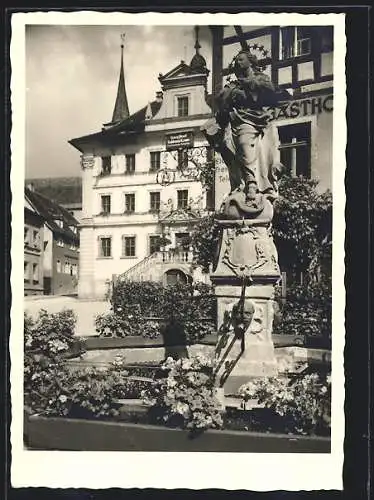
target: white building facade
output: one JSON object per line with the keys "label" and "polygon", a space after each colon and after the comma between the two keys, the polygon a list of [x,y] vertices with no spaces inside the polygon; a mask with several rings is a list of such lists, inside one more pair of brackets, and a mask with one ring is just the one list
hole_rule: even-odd
{"label": "white building facade", "polygon": [[122,62],[117,98],[112,122],[107,125],[98,133],[68,141],[81,152],[82,182],[82,211],[80,229],[80,267],[78,294],[80,298],[104,298],[111,281],[120,275],[129,279],[171,282],[178,280],[206,279],[192,265],[192,255],[189,248],[188,237],[192,228],[208,208],[214,208],[210,190],[206,189],[199,177],[199,166],[204,166],[211,156],[206,141],[200,129],[212,112],[206,101],[208,72],[204,58],[199,53],[199,44],[196,40],[196,53],[189,66],[183,61],[167,74],[158,76],[163,91],[157,92],[156,100],[129,117]]}

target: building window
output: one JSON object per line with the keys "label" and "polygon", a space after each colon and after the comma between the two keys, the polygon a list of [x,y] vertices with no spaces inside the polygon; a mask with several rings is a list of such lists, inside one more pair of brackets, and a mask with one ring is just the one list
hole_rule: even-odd
{"label": "building window", "polygon": [[24,244],[27,245],[29,244],[29,228],[25,227],[24,228]]}
{"label": "building window", "polygon": [[318,33],[319,38],[320,36],[321,52],[325,53],[326,52],[332,52],[333,50],[333,27],[331,26],[324,26],[319,28]]}
{"label": "building window", "polygon": [[125,213],[134,213],[135,211],[135,194],[133,193],[127,193],[129,194],[125,194]]}
{"label": "building window", "polygon": [[310,27],[304,26],[289,26],[280,28],[280,59],[285,60],[300,56],[311,54],[311,31]]}
{"label": "building window", "polygon": [[54,221],[58,227],[63,228],[64,224],[63,225],[63,220],[61,219],[55,219]]}
{"label": "building window", "polygon": [[158,212],[160,209],[160,192],[151,192],[150,195],[150,211],[153,212]]}
{"label": "building window", "polygon": [[129,154],[125,156],[126,160],[126,174],[131,174],[135,172],[135,154]]}
{"label": "building window", "polygon": [[102,175],[109,175],[111,172],[112,165],[111,164],[111,156],[104,156],[106,157],[102,157]]}
{"label": "building window", "polygon": [[35,263],[33,265],[33,283],[34,285],[39,283],[39,276],[38,265],[39,264]]}
{"label": "building window", "polygon": [[24,281],[25,283],[29,283],[29,263],[26,261],[24,261]]}
{"label": "building window", "polygon": [[33,233],[33,243],[36,248],[39,248],[40,240],[40,234],[38,230],[34,230]]}
{"label": "building window", "polygon": [[182,149],[178,149],[180,150],[177,150],[177,168],[180,170],[184,170],[188,165],[188,158],[187,151]]}
{"label": "building window", "polygon": [[99,256],[102,257],[111,257],[112,255],[112,247],[111,243],[112,243],[111,237],[101,237],[99,240]]}
{"label": "building window", "polygon": [[101,212],[104,214],[109,214],[111,211],[111,196],[109,195],[102,195],[101,198]]}
{"label": "building window", "polygon": [[149,253],[150,255],[156,252],[160,251],[160,247],[161,247],[160,243],[161,239],[160,240],[160,235],[150,235],[149,238]]}
{"label": "building window", "polygon": [[311,126],[310,122],[305,122],[286,126],[280,126],[278,129],[279,133],[281,162],[285,167],[290,176],[298,176],[310,178],[311,174]]}
{"label": "building window", "polygon": [[179,117],[183,117],[188,116],[189,112],[189,100],[187,96],[183,96],[185,97],[178,97],[177,100],[177,116]]}
{"label": "building window", "polygon": [[57,240],[56,244],[58,245],[56,246],[64,247],[64,241],[60,239],[58,240]]}
{"label": "building window", "polygon": [[59,260],[57,260],[56,265],[56,269],[57,273],[61,273],[62,271],[61,265],[61,261]]}
{"label": "building window", "polygon": [[65,274],[69,274],[70,270],[70,265],[68,261],[65,261],[64,272]]}
{"label": "building window", "polygon": [[177,193],[177,208],[182,209],[183,209],[187,208],[188,204],[188,190],[178,190]]}
{"label": "building window", "polygon": [[135,236],[124,236],[123,239],[123,248],[122,255],[125,257],[135,257],[136,255],[136,240]]}
{"label": "building window", "polygon": [[158,151],[154,152],[150,152],[150,171],[157,171],[160,169],[161,157],[161,153]]}

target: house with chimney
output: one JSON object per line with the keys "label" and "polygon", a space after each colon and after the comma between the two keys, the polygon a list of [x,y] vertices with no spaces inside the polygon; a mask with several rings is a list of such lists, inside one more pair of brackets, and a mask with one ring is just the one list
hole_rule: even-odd
{"label": "house with chimney", "polygon": [[214,208],[212,190],[203,185],[200,178],[201,168],[209,160],[211,152],[201,130],[202,126],[211,115],[211,109],[208,104],[207,81],[209,72],[204,57],[200,54],[199,29],[195,27],[195,53],[190,62],[181,61],[165,74],[159,74],[160,91],[156,93],[156,98],[134,113],[130,113],[126,90],[122,43],[119,81],[112,119],[109,123],[105,123],[99,132],[69,140],[70,144],[81,153],[82,183],[82,213],[80,227],[80,261],[79,298],[99,298],[105,296],[111,281],[118,276],[132,280],[153,280],[171,284],[177,281],[205,280],[206,276],[192,267],[192,255],[188,241],[191,230],[197,222],[210,208]]}

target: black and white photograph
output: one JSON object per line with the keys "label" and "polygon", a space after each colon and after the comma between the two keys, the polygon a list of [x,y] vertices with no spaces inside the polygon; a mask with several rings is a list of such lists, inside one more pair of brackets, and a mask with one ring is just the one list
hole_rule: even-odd
{"label": "black and white photograph", "polygon": [[[248,489],[341,489],[344,433],[344,184],[346,134],[345,111],[345,14],[152,14],[36,12],[12,15],[11,61],[12,65],[12,328],[11,336],[12,426],[12,482],[19,486],[77,487],[164,487]],[[21,225],[24,229],[24,280],[21,275]],[[175,473],[170,467],[177,461],[182,465]],[[199,470],[203,466],[192,478],[186,468]]]}

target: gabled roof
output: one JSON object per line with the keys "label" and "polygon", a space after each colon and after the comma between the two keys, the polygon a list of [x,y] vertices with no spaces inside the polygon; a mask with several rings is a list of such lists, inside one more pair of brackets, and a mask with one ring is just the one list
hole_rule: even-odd
{"label": "gabled roof", "polygon": [[[71,230],[69,226],[73,226],[77,227],[79,223],[69,212],[60,205],[54,202],[41,194],[26,187],[25,190],[25,195],[28,201],[38,214],[44,218],[45,222],[55,235],[64,238],[66,238],[77,243],[79,242],[79,237]],[[56,222],[56,220],[62,220],[64,227],[60,227]]]}
{"label": "gabled roof", "polygon": [[166,89],[178,86],[199,85],[206,85],[207,77],[210,71],[205,67],[201,67],[196,66],[192,67],[188,65],[182,60],[181,63],[177,66],[164,75],[159,73],[159,80],[161,84],[163,89],[167,90]]}
{"label": "gabled roof", "polygon": [[150,103],[131,115],[130,117],[114,125],[106,124],[100,132],[72,139],[68,141],[69,143],[80,151],[82,151],[81,148],[94,142],[98,142],[110,140],[122,135],[143,132],[145,129],[147,111],[150,105],[153,117],[159,110],[163,101],[154,101]]}
{"label": "gabled roof", "polygon": [[182,62],[164,75],[162,74],[159,75],[159,81],[162,83],[167,80],[175,78],[181,78],[189,76],[194,76],[198,74],[201,75],[209,75],[209,70],[205,68],[200,67],[195,69],[188,65],[184,61],[180,61]]}

